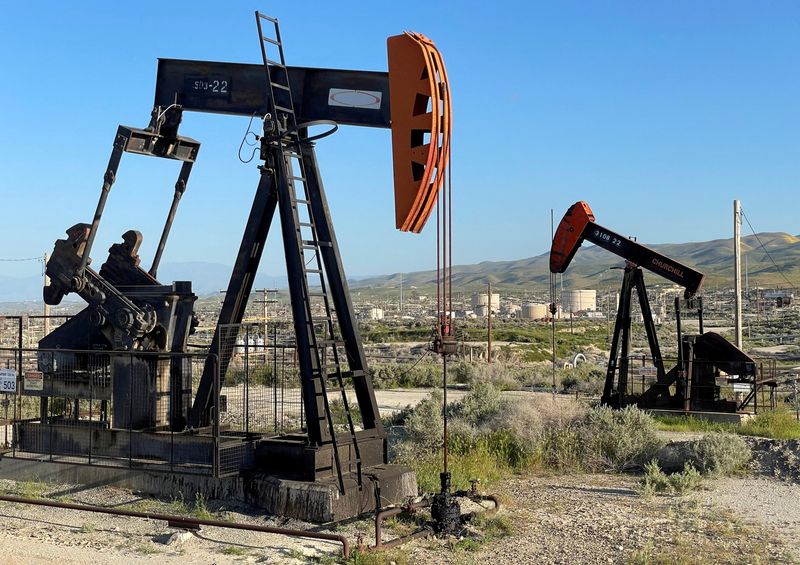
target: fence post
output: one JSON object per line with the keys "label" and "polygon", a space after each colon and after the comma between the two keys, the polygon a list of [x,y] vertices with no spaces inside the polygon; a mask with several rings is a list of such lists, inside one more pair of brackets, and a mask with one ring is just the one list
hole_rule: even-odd
{"label": "fence post", "polygon": [[213,412],[211,420],[212,422],[213,453],[212,462],[212,473],[215,478],[219,478],[220,474],[219,447],[219,403],[220,385],[219,364],[217,355],[213,354],[210,357],[212,365],[213,385]]}

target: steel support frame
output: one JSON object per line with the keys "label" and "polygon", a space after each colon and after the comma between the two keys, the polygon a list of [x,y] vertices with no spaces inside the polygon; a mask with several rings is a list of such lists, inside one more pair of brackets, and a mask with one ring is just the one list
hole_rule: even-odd
{"label": "steel support frame", "polygon": [[[615,324],[602,400],[603,404],[621,407],[625,405],[625,398],[628,382],[630,337],[631,329],[631,304],[633,291],[636,291],[644,322],[651,358],[657,372],[657,383],[665,382],[665,374],[662,357],[644,281],[642,268],[628,264],[625,269],[620,295],[620,301]],[[621,348],[619,367],[617,361],[617,353]],[[614,393],[615,380],[617,393],[615,398]],[[614,379],[618,371],[618,378]]]}

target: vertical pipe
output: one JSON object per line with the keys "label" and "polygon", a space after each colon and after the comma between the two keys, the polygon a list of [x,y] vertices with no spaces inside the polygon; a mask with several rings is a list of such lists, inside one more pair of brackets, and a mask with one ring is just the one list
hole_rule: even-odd
{"label": "vertical pipe", "polygon": [[448,440],[447,415],[447,355],[443,355],[443,435],[443,473],[448,473],[448,448],[447,444]]}
{"label": "vertical pipe", "polygon": [[739,200],[734,200],[734,258],[735,280],[735,345],[740,348],[742,347],[742,303],[741,280],[741,208]]}

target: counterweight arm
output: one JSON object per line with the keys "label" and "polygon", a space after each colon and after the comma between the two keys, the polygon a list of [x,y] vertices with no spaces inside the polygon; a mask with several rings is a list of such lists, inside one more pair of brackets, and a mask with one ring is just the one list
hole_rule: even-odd
{"label": "counterweight arm", "polygon": [[550,259],[550,271],[556,273],[565,272],[580,245],[587,240],[619,256],[633,264],[655,273],[685,288],[685,297],[689,298],[695,295],[701,287],[704,279],[704,274],[598,224],[594,222],[594,217],[587,203],[579,202],[571,206],[560,223],[552,243]]}

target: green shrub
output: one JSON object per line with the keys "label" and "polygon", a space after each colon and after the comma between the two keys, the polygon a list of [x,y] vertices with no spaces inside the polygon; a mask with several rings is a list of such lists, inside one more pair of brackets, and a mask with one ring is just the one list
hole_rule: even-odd
{"label": "green shrub", "polygon": [[644,469],[644,475],[640,481],[640,485],[642,492],[645,496],[651,496],[655,494],[668,491],[670,488],[670,482],[667,476],[660,467],[655,459],[654,459],[645,464]]}
{"label": "green shrub", "polygon": [[444,405],[441,391],[435,390],[424,399],[410,412],[405,421],[405,427],[407,435],[407,443],[412,451],[419,453],[428,453],[436,451],[441,447],[444,427],[442,410]]}
{"label": "green shrub", "polygon": [[649,415],[634,407],[627,407],[621,410],[614,410],[608,407],[600,406],[589,411],[582,427],[582,438],[586,451],[586,462],[589,469],[598,470],[624,471],[640,468],[647,462],[651,460],[664,443],[658,436],[654,421]]}
{"label": "green shrub", "polygon": [[689,463],[686,463],[682,472],[674,473],[668,476],[670,486],[673,492],[679,495],[682,495],[697,489],[701,482],[702,478],[700,472],[693,466]]}
{"label": "green shrub", "polygon": [[481,426],[499,414],[506,404],[501,398],[500,391],[489,383],[477,383],[470,392],[466,395],[458,402],[454,404],[449,412],[453,415],[461,418],[470,425],[477,426]]}
{"label": "green shrub", "polygon": [[723,475],[729,475],[737,472],[744,468],[751,459],[751,450],[744,440],[737,435],[726,433],[711,433],[698,440],[689,442],[686,448],[686,461],[703,474]]}
{"label": "green shrub", "polygon": [[641,493],[645,496],[650,496],[660,493],[674,493],[680,495],[696,490],[702,480],[701,474],[691,464],[686,463],[682,471],[666,475],[659,466],[657,461],[654,459],[644,465],[644,474],[640,482]]}
{"label": "green shrub", "polygon": [[568,424],[562,427],[545,430],[537,450],[536,459],[542,466],[561,471],[578,471],[585,468],[585,453],[582,437],[582,431],[579,426]]}

